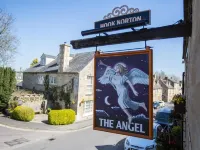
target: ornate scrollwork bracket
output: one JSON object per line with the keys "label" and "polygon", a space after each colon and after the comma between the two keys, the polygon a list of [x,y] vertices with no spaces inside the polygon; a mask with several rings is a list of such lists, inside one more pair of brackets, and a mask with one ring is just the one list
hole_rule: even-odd
{"label": "ornate scrollwork bracket", "polygon": [[126,5],[124,5],[120,7],[116,7],[111,11],[113,12],[106,14],[108,15],[105,15],[103,19],[109,19],[115,17],[117,17],[123,15],[135,13],[140,11],[139,10],[138,8],[130,8]]}

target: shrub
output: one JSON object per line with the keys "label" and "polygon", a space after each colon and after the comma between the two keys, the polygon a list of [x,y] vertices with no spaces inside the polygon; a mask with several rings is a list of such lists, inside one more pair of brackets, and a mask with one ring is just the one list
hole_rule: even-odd
{"label": "shrub", "polygon": [[25,121],[31,121],[34,117],[35,114],[33,109],[29,107],[25,106],[17,106],[14,110],[11,115],[11,119],[12,118],[16,120]]}
{"label": "shrub", "polygon": [[9,109],[14,110],[18,105],[18,101],[14,100],[10,100],[9,103]]}
{"label": "shrub", "polygon": [[181,133],[182,131],[180,126],[175,126],[173,127],[171,132],[172,136],[181,136]]}
{"label": "shrub", "polygon": [[9,95],[3,94],[1,92],[0,97],[0,111],[2,111],[8,107],[9,97],[10,99]]}
{"label": "shrub", "polygon": [[62,110],[51,110],[48,114],[48,120],[49,124],[54,125],[63,125],[72,124],[75,120],[75,111],[71,109],[64,109]]}
{"label": "shrub", "polygon": [[176,95],[175,94],[172,100],[172,102],[177,103],[175,104],[185,103],[185,97],[183,95],[179,94]]}
{"label": "shrub", "polygon": [[51,108],[48,108],[47,111],[48,114],[51,110]]}

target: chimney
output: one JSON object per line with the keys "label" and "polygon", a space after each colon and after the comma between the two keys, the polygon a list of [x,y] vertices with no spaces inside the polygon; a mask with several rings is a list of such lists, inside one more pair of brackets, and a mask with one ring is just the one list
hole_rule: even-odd
{"label": "chimney", "polygon": [[59,68],[58,72],[65,72],[67,68],[69,65],[69,61],[70,57],[69,59],[70,55],[70,46],[65,43],[60,45],[59,61]]}

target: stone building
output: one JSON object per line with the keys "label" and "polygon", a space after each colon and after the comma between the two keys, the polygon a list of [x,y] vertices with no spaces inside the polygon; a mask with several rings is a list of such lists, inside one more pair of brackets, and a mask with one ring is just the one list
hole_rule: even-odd
{"label": "stone building", "polygon": [[192,23],[192,33],[190,37],[186,37],[184,38],[183,49],[183,57],[185,64],[185,73],[183,74],[184,88],[184,94],[186,97],[186,116],[185,114],[186,119],[184,132],[184,144],[186,144],[185,149],[186,150],[199,150],[200,148],[200,127],[199,129],[200,123],[200,99],[199,101],[200,95],[200,69],[199,67],[200,61],[200,14],[199,16],[200,1],[199,0],[184,0],[184,21],[187,22]]}
{"label": "stone building", "polygon": [[154,78],[153,83],[153,101],[163,100],[162,99],[162,97],[163,89],[160,84],[159,82],[159,78],[158,80],[154,74],[154,76],[153,80]]}
{"label": "stone building", "polygon": [[166,77],[163,79],[160,78],[155,75],[154,74],[153,83],[153,99],[154,101],[161,100],[162,100],[166,102],[170,102],[173,98],[175,94],[179,94],[181,93],[182,85],[181,81],[179,82],[175,81],[171,78]]}
{"label": "stone building", "polygon": [[[65,92],[70,92],[71,99],[74,103],[70,106],[77,112],[77,119],[82,119],[80,118],[86,117],[92,114],[93,104],[93,67],[94,64],[93,59],[94,53],[92,52],[79,53],[74,55],[70,54],[70,46],[66,44],[62,44],[60,47],[60,51],[57,56],[53,56],[42,54],[40,62],[32,67],[25,70],[23,74],[23,88],[32,90],[33,89],[40,91],[44,91],[44,78],[48,73],[49,77],[49,82],[50,86],[60,87],[64,88]],[[60,101],[62,107],[65,107],[64,101]]]}

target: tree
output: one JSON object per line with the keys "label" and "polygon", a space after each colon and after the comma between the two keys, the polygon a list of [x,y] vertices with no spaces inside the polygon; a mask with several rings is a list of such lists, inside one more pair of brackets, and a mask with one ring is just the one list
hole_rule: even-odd
{"label": "tree", "polygon": [[6,68],[0,67],[0,111],[4,110],[8,105],[8,102],[15,87],[16,80],[15,75],[15,71],[10,68]]}
{"label": "tree", "polygon": [[18,43],[18,39],[17,38],[13,33],[14,33],[12,29],[13,29],[13,26],[14,20],[12,16],[13,15],[8,14],[1,9],[0,10],[0,64],[1,66],[5,66],[14,59],[13,58],[13,57],[16,52],[17,47]]}
{"label": "tree", "polygon": [[38,63],[38,59],[36,59],[38,58],[34,59],[30,65],[31,66],[33,66]]}

